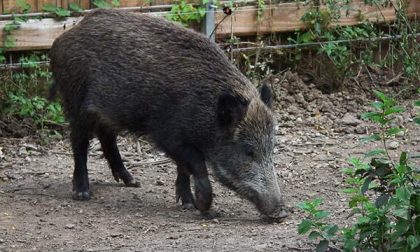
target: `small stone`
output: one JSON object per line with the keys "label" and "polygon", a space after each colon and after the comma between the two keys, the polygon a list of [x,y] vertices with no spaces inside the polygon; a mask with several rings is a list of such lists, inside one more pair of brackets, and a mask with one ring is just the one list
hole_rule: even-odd
{"label": "small stone", "polygon": [[360,134],[366,134],[366,127],[362,125],[360,125],[356,127],[355,132],[355,133]]}
{"label": "small stone", "polygon": [[296,122],[301,123],[303,122],[302,118],[298,117],[296,120]]}
{"label": "small stone", "polygon": [[75,225],[73,224],[66,224],[65,227],[67,229],[74,229],[75,227]]}
{"label": "small stone", "polygon": [[255,251],[265,251],[268,246],[268,244],[259,244],[254,247]]}
{"label": "small stone", "polygon": [[347,113],[346,113],[341,120],[342,123],[346,125],[356,126],[357,125],[360,123],[360,119],[359,121],[353,114]]}
{"label": "small stone", "polygon": [[405,135],[405,131],[403,130],[400,131],[394,135],[397,137],[403,137]]}
{"label": "small stone", "polygon": [[399,147],[399,143],[397,141],[393,141],[389,143],[388,147],[391,149],[397,149]]}
{"label": "small stone", "polygon": [[27,149],[26,151],[26,147],[20,147],[18,151],[18,155],[23,156],[28,154]]}
{"label": "small stone", "polygon": [[300,93],[299,93],[295,95],[294,98],[295,99],[297,103],[302,104],[304,104],[306,102],[304,96]]}

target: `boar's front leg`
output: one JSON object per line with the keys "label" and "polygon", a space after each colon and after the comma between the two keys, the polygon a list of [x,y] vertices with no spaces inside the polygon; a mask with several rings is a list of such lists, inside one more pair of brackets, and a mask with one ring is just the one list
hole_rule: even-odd
{"label": "boar's front leg", "polygon": [[179,196],[185,196],[188,198],[187,193],[188,194],[187,184],[189,187],[189,183],[187,183],[186,179],[188,175],[181,167],[185,167],[187,172],[193,175],[195,186],[195,197],[194,204],[197,209],[201,211],[202,214],[208,216],[212,201],[212,190],[210,182],[208,176],[208,174],[203,155],[200,151],[193,147],[188,145],[183,145],[178,148],[174,148],[174,149],[169,155],[175,160],[177,164],[181,164],[180,168],[181,170],[180,176],[178,176],[177,183],[180,187],[176,188],[187,192],[186,194]]}
{"label": "boar's front leg", "polygon": [[110,129],[108,129],[104,126],[101,125],[97,127],[96,132],[97,136],[100,141],[101,145],[104,155],[107,160],[112,171],[112,174],[118,183],[121,178],[127,187],[139,187],[139,184],[126,169],[122,161],[118,148],[116,141],[116,134]]}

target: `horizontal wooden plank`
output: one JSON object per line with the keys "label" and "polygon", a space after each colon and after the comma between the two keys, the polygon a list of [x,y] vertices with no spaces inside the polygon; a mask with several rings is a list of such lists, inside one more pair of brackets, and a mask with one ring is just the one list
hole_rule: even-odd
{"label": "horizontal wooden plank", "polygon": [[[273,4],[274,8],[264,10],[262,21],[258,22],[256,8],[252,6],[242,7],[237,9],[234,14],[224,20],[218,27],[216,31],[216,37],[221,38],[230,36],[232,31],[235,36],[253,35],[275,32],[285,32],[293,31],[299,28],[305,28],[305,24],[299,20],[305,12],[307,7],[299,6],[294,3]],[[42,20],[33,19],[21,24],[20,28],[12,32],[12,36],[15,41],[16,46],[7,50],[16,51],[25,50],[49,49],[55,39],[66,30],[70,29],[82,19],[82,17],[73,17],[60,21],[50,18],[40,19]],[[357,15],[351,12],[348,16],[344,15],[339,21],[338,25],[353,25],[361,23],[360,16],[375,22],[391,21],[395,19],[395,14],[392,7],[385,8],[380,11],[375,6],[368,6],[360,5],[362,12]],[[409,14],[420,16],[420,1],[416,0],[412,0],[408,9]],[[0,21],[0,38],[5,38],[3,27],[11,21]],[[224,16],[224,14],[217,12],[216,25]],[[165,15],[166,13],[161,12],[152,14],[156,15]],[[0,41],[0,47],[3,46],[3,41]]]}
{"label": "horizontal wooden plank", "polygon": [[[42,12],[44,4],[50,4],[59,7],[65,8],[67,9],[70,3],[74,3],[83,9],[93,8],[95,6],[88,0],[25,0],[31,7],[30,12]],[[145,6],[158,5],[171,4],[176,2],[176,0],[120,0],[120,4],[119,7],[138,7]],[[17,5],[16,0],[0,0],[0,13],[2,9],[4,14],[5,13],[19,12],[21,11]],[[187,0],[188,3],[196,3],[200,2],[200,0]],[[112,0],[107,0],[108,3],[111,3]]]}
{"label": "horizontal wooden plank", "polygon": [[[55,39],[65,31],[72,28],[76,24],[83,18],[81,17],[70,17],[63,21],[58,21],[52,18],[48,18],[40,20],[32,19],[24,23],[22,23],[19,29],[12,32],[12,37],[15,42],[15,47],[10,49],[11,51],[26,50],[32,50],[49,49]],[[3,27],[9,21],[0,21],[0,37],[5,37],[3,34]],[[2,42],[0,42],[0,46],[4,46]]]}
{"label": "horizontal wooden plank", "polygon": [[[241,7],[235,10],[231,16],[224,19],[225,13],[218,12],[216,16],[216,23],[221,22],[217,28],[216,33],[217,38],[229,37],[232,33],[236,36],[243,36],[268,33],[293,31],[297,29],[303,29],[307,26],[300,19],[302,15],[311,7],[296,3],[283,3],[269,6],[264,10],[260,19],[257,18],[257,10],[251,6]],[[374,22],[388,22],[396,19],[394,8],[392,5],[380,8],[374,5],[365,5],[359,0],[353,0],[352,7],[346,16],[346,10],[341,10],[341,17],[337,23],[331,25],[340,25],[344,26],[361,24],[363,21],[368,20]],[[409,16],[420,16],[420,0],[410,0],[408,11]]]}
{"label": "horizontal wooden plank", "polygon": [[[83,17],[70,17],[63,20],[59,20],[51,18],[45,18],[40,20],[36,19],[31,19],[24,23],[22,23],[18,29],[12,32],[12,37],[15,43],[15,47],[6,49],[7,51],[40,50],[45,49],[49,49],[56,38],[64,32],[74,27],[77,23],[81,21]],[[5,38],[6,36],[3,29],[6,24],[11,22],[9,21],[0,21],[0,38]],[[158,16],[163,16],[167,14],[167,12],[153,12],[147,14]],[[0,47],[4,46],[3,39],[0,42]],[[137,14],[142,15],[141,12]]]}

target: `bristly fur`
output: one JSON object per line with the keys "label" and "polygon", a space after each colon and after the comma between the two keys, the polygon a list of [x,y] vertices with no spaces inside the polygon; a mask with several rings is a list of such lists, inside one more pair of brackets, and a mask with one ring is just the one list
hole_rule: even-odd
{"label": "bristly fur", "polygon": [[[75,159],[74,194],[75,199],[88,199],[90,195],[86,164],[88,139],[96,135],[99,139],[114,176],[117,180],[121,179],[128,185],[133,185],[133,178],[124,167],[114,139],[120,130],[126,130],[141,135],[146,135],[175,161],[178,167],[177,196],[185,203],[192,203],[189,176],[193,175],[196,188],[195,206],[202,211],[209,210],[212,195],[205,162],[209,162],[215,167],[240,173],[245,160],[250,160],[244,155],[243,145],[251,145],[262,159],[254,162],[254,172],[259,174],[255,177],[243,177],[250,181],[235,181],[235,183],[255,184],[255,188],[267,185],[278,188],[265,188],[258,200],[272,201],[266,209],[258,208],[265,214],[273,213],[275,207],[281,207],[281,198],[275,176],[272,171],[273,166],[271,156],[273,145],[273,117],[271,113],[271,91],[265,87],[261,95],[250,81],[231,63],[220,48],[202,35],[160,18],[117,10],[99,10],[90,13],[76,26],[62,35],[54,42],[50,52],[52,73],[54,81],[51,87],[51,98],[55,95],[56,90],[60,93],[66,114],[70,122],[72,145]],[[231,179],[221,177],[224,173],[218,173],[221,180]],[[262,185],[255,178],[266,180]],[[224,156],[220,155],[221,151],[229,152]],[[261,197],[272,191],[273,195]]]}

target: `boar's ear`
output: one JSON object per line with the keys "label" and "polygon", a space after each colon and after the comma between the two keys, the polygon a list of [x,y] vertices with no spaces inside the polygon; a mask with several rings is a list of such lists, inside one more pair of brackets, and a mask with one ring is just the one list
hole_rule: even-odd
{"label": "boar's ear", "polygon": [[247,110],[249,102],[242,98],[238,96],[230,94],[224,94],[219,97],[217,111],[218,120],[220,126],[228,127],[240,121],[245,117]]}
{"label": "boar's ear", "polygon": [[266,83],[265,83],[259,88],[261,100],[271,109],[272,108],[273,100],[273,93],[271,87]]}

